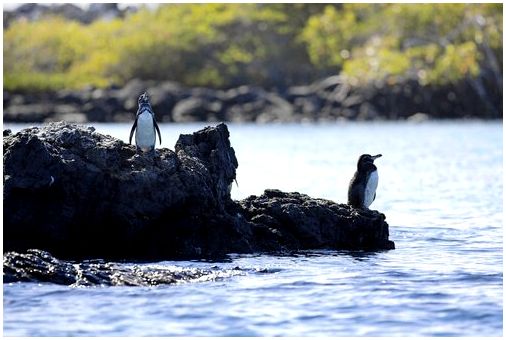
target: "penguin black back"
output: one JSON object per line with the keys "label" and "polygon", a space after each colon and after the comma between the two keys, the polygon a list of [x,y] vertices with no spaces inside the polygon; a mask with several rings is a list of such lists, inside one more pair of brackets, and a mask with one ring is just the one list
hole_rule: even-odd
{"label": "penguin black back", "polygon": [[349,184],[348,195],[348,204],[356,208],[368,208],[370,204],[375,200],[377,184],[378,182],[377,169],[374,164],[374,160],[382,156],[381,154],[374,156],[368,154],[364,154],[359,157],[357,164],[357,170]]}

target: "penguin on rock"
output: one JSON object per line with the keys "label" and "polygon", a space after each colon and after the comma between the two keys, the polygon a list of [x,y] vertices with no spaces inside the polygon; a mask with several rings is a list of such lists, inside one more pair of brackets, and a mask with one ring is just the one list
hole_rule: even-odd
{"label": "penguin on rock", "polygon": [[131,143],[134,132],[135,132],[135,141],[138,154],[139,152],[148,152],[154,156],[155,154],[156,133],[158,133],[160,143],[161,145],[161,136],[160,131],[155,119],[155,115],[152,109],[149,101],[149,97],[146,91],[141,94],[138,100],[138,112],[137,110],[136,118],[131,130],[129,140],[129,145]]}
{"label": "penguin on rock", "polygon": [[381,154],[373,156],[368,154],[364,154],[359,157],[357,165],[357,169],[350,183],[348,191],[348,204],[355,208],[368,209],[376,197],[376,191],[378,183],[378,175],[377,168],[374,164],[374,160],[382,156]]}

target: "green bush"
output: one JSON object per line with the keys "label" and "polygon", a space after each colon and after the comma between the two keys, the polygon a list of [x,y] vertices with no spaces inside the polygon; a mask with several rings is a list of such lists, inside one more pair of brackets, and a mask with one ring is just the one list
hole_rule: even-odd
{"label": "green bush", "polygon": [[[333,66],[356,82],[361,83],[387,79],[394,82],[406,78],[417,78],[421,84],[433,83],[442,84],[458,81],[467,77],[476,77],[480,72],[480,67],[494,68],[493,64],[499,64],[502,58],[502,4],[393,4],[385,5],[345,4],[341,10],[330,7],[325,8],[324,12],[310,18],[302,34],[304,40],[307,44],[312,62],[323,67]],[[502,65],[492,71],[502,74]]]}
{"label": "green bush", "polygon": [[56,17],[46,17],[34,22],[16,21],[4,31],[4,87],[9,90],[52,90],[64,88],[78,88],[89,85],[104,87],[114,84],[121,85],[133,78],[178,81],[189,86],[227,87],[250,83],[268,87],[280,87],[311,82],[324,76],[341,73],[357,83],[365,83],[378,80],[393,82],[408,78],[416,79],[423,84],[443,84],[469,77],[477,77],[484,67],[502,75],[502,4],[212,4],[164,4],[153,10],[143,9],[122,19],[99,21],[86,25]]}

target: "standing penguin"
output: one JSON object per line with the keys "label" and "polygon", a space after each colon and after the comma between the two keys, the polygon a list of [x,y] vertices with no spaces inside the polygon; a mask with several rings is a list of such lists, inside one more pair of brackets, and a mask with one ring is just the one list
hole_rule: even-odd
{"label": "standing penguin", "polygon": [[138,100],[138,109],[135,120],[130,133],[129,144],[130,144],[135,130],[136,130],[135,139],[137,151],[148,152],[152,153],[154,157],[154,152],[156,140],[156,132],[158,132],[159,140],[161,145],[161,136],[160,131],[155,119],[155,116],[150,104],[147,92],[141,94]]}
{"label": "standing penguin", "polygon": [[378,183],[378,175],[376,166],[374,164],[374,160],[382,156],[381,154],[374,156],[367,154],[362,154],[359,158],[357,165],[357,169],[350,183],[348,191],[348,204],[356,208],[368,209],[371,204],[374,200],[376,196],[376,191]]}

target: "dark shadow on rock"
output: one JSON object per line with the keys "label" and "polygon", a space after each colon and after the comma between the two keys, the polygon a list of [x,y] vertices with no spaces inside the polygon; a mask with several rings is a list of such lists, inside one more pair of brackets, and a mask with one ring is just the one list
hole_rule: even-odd
{"label": "dark shadow on rock", "polygon": [[135,154],[135,146],[126,144],[120,140],[95,132],[94,128],[62,123],[52,123],[40,128],[29,128],[14,134],[4,130],[4,251],[24,251],[35,248],[50,251],[55,257],[67,259],[87,259],[91,258],[140,260],[220,258],[229,253],[276,252],[310,249],[336,249],[365,250],[394,249],[393,242],[388,240],[388,227],[383,214],[375,211],[363,211],[322,199],[315,199],[303,194],[268,190],[261,196],[252,196],[240,201],[233,201],[230,196],[230,187],[236,176],[237,161],[234,150],[230,144],[228,127],[222,124],[179,137],[174,150],[158,149],[156,159]]}

